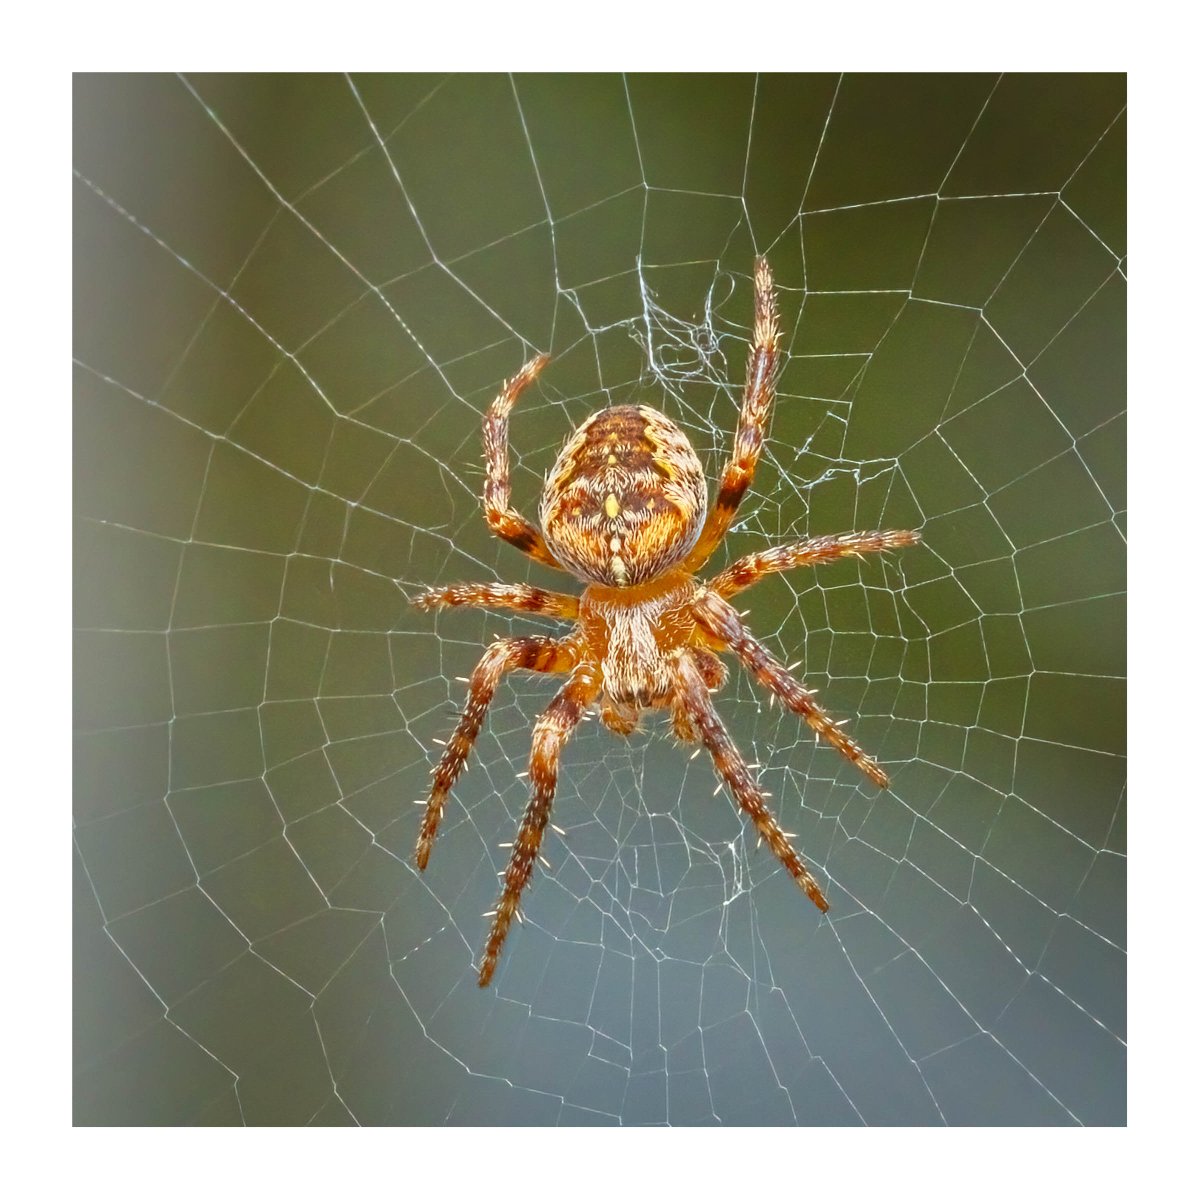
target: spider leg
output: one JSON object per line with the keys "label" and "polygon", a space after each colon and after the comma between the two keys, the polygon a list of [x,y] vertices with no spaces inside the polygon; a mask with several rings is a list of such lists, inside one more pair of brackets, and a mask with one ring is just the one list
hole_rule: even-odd
{"label": "spider leg", "polygon": [[782,664],[753,637],[731,605],[710,589],[699,593],[692,606],[692,612],[701,628],[721,646],[732,651],[761,684],[779,697],[783,704],[807,722],[810,727],[880,787],[888,787],[888,777],[879,765],[816,702],[813,694],[795,679]]}
{"label": "spider leg", "polygon": [[739,806],[753,822],[760,836],[821,912],[828,911],[829,906],[819,886],[766,806],[766,796],[753,779],[744,759],[733,742],[715,710],[703,675],[690,650],[683,649],[673,653],[672,664],[679,699],[699,737],[712,756],[716,769],[730,789]]}
{"label": "spider leg", "polygon": [[720,596],[728,598],[752,586],[768,574],[834,561],[839,558],[889,550],[914,545],[920,541],[920,534],[915,531],[892,530],[849,533],[819,537],[746,555],[732,563],[711,580],[708,586]]}
{"label": "spider leg", "polygon": [[571,620],[578,618],[579,606],[578,597],[549,591],[523,584],[466,583],[426,589],[411,601],[415,606],[427,611],[440,607],[468,606],[490,608],[502,608]]}
{"label": "spider leg", "polygon": [[555,791],[560,757],[566,741],[601,690],[601,673],[597,663],[586,660],[576,665],[567,681],[535,724],[530,761],[531,796],[516,838],[479,973],[479,985],[484,988],[491,980],[511,923],[517,912],[521,895],[530,878],[548,820]]}
{"label": "spider leg", "polygon": [[528,361],[504,386],[492,403],[483,421],[483,440],[486,464],[486,477],[483,500],[486,521],[492,532],[538,561],[555,568],[562,569],[548,549],[540,531],[511,506],[508,446],[508,417],[520,394],[537,376],[548,361],[548,355],[540,354]]}
{"label": "spider leg", "polygon": [[779,326],[777,305],[772,274],[766,258],[759,256],[755,265],[755,324],[740,415],[731,456],[723,472],[717,497],[696,543],[682,565],[693,572],[706,561],[723,539],[753,478],[764,440],[764,433],[774,398],[774,382],[778,364]]}
{"label": "spider leg", "polygon": [[426,867],[449,792],[465,764],[501,676],[515,669],[543,672],[563,672],[570,669],[576,659],[573,645],[547,637],[533,636],[498,640],[489,647],[474,669],[470,680],[467,701],[458,723],[433,774],[433,786],[427,804],[415,852],[417,866],[423,871]]}
{"label": "spider leg", "polygon": [[[720,690],[728,679],[728,670],[716,654],[702,647],[692,646],[690,652],[693,662],[699,671],[703,682],[710,694]],[[683,742],[692,743],[698,740],[699,735],[683,700],[681,693],[677,690],[671,698],[671,712],[673,731],[676,738]]]}

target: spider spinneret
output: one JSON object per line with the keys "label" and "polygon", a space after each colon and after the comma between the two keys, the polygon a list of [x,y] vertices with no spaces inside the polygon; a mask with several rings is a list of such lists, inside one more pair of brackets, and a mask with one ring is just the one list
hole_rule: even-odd
{"label": "spider spinneret", "polygon": [[771,573],[917,544],[917,531],[869,531],[814,538],[745,555],[705,582],[695,576],[724,538],[755,471],[774,394],[779,332],[774,284],[765,257],[755,263],[755,324],[735,442],[711,511],[700,461],[682,429],[649,406],[616,406],[591,415],[569,438],[548,475],[540,506],[540,532],[509,504],[508,418],[518,397],[549,360],[535,356],[502,389],[483,420],[487,475],[482,502],[490,531],[546,565],[570,572],[586,583],[580,597],[524,585],[466,584],[427,589],[413,600],[421,608],[469,605],[538,613],[575,623],[565,637],[530,636],[499,639],[489,647],[471,675],[466,706],[436,768],[416,849],[417,866],[425,870],[450,789],[464,766],[501,677],[514,669],[566,675],[566,681],[534,726],[529,772],[531,795],[510,858],[479,972],[480,987],[489,983],[541,846],[555,790],[561,752],[574,727],[594,707],[612,732],[631,735],[645,710],[669,709],[675,737],[707,747],[718,774],[769,847],[818,908],[828,910],[824,894],[765,804],[767,798],[725,729],[710,697],[728,678],[718,653],[732,653],[755,679],[880,787],[888,785],[886,773],[816,702],[814,696],[751,633],[727,599]]}

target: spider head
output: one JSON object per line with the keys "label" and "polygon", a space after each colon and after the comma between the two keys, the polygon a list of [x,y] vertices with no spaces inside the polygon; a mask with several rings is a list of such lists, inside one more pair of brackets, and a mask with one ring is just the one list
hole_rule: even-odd
{"label": "spider head", "polygon": [[695,544],[706,516],[707,492],[701,464],[683,431],[659,411],[643,406],[618,406],[596,413],[574,432],[565,445],[548,476],[539,512],[546,542],[557,560],[580,577],[609,586],[624,587],[653,579],[682,560]]}

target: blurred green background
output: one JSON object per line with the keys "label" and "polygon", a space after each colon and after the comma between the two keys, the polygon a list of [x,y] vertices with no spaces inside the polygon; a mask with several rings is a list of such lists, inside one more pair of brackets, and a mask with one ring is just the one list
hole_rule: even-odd
{"label": "blurred green background", "polygon": [[[75,479],[75,1121],[80,1124],[693,1124],[1119,1124],[1125,1121],[1125,169],[1124,76],[107,76],[76,76],[74,117]],[[684,424],[714,479],[736,420],[751,313],[754,253],[768,253],[778,281],[787,355],[765,460],[717,566],[747,550],[813,534],[877,527],[921,528],[920,549],[765,582],[745,599],[751,625],[887,765],[895,785],[881,794],[736,674],[717,703],[833,905],[823,919],[743,828],[726,795],[654,722],[628,743],[587,724],[566,752],[547,853],[491,990],[478,989],[472,966],[524,798],[529,729],[553,687],[529,677],[502,688],[423,876],[410,864],[421,800],[471,667],[493,634],[553,627],[496,613],[416,613],[405,600],[421,585],[479,578],[575,587],[489,537],[480,515],[479,418],[501,381],[537,350],[554,360],[512,418],[514,499],[529,515],[561,439],[594,409],[636,397]]]}

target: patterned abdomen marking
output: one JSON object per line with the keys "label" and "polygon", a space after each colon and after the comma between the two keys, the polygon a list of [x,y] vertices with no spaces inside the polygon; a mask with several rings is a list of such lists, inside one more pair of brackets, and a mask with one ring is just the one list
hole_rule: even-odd
{"label": "patterned abdomen marking", "polygon": [[653,578],[680,560],[693,547],[703,522],[708,494],[700,462],[683,432],[661,412],[645,406],[617,406],[592,415],[567,441],[548,477],[540,514],[546,540],[558,560],[582,578],[620,588]]}

